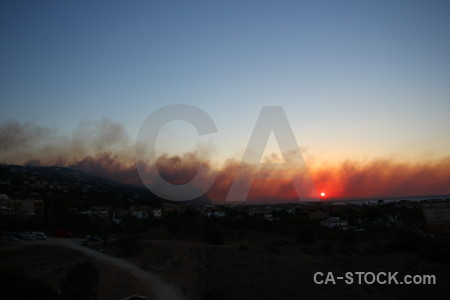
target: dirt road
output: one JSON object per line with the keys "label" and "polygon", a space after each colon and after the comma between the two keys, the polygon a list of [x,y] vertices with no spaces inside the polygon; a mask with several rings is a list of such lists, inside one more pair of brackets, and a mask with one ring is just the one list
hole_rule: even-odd
{"label": "dirt road", "polygon": [[81,239],[71,239],[49,238],[44,241],[25,242],[34,245],[42,244],[45,245],[54,245],[66,247],[84,253],[97,259],[113,265],[133,275],[134,277],[152,290],[159,300],[187,300],[179,288],[172,284],[167,282],[156,274],[141,269],[137,266],[115,257],[113,257],[86,247],[81,246]]}

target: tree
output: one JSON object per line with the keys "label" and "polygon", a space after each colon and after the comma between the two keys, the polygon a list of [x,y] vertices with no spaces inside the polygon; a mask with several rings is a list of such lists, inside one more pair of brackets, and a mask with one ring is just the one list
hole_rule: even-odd
{"label": "tree", "polygon": [[324,240],[326,241],[322,241],[319,247],[319,251],[325,253],[331,253],[333,249],[333,244],[328,240]]}
{"label": "tree", "polygon": [[215,245],[224,243],[224,234],[222,229],[220,225],[218,224],[214,224],[209,228],[208,228],[204,238],[206,243],[211,244],[215,244]]}
{"label": "tree", "polygon": [[123,221],[122,222],[124,230],[127,233],[138,233],[142,231],[143,227],[142,221],[138,218],[136,216],[130,215],[128,215],[123,217]]}

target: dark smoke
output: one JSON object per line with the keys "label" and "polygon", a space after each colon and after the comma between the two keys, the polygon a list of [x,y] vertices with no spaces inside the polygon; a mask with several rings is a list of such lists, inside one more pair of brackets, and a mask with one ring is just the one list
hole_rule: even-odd
{"label": "dark smoke", "polygon": [[[129,184],[142,184],[135,166],[134,147],[123,126],[119,123],[104,119],[98,122],[84,122],[69,136],[59,136],[56,130],[34,125],[28,122],[6,121],[0,125],[0,162],[4,163],[40,166],[63,166]],[[450,156],[439,159],[427,159],[405,162],[394,159],[381,158],[363,162],[348,160],[336,165],[317,164],[310,166],[310,173],[318,192],[325,191],[330,198],[367,198],[450,194]],[[240,164],[239,160],[229,159],[218,171],[211,165],[204,151],[193,151],[180,156],[164,154],[158,157],[155,162],[162,177],[173,184],[185,184],[193,178],[201,165],[212,171],[206,177],[216,173],[214,184],[208,192],[209,198],[216,203],[224,203]],[[294,201],[298,198],[296,191],[290,180],[273,178],[259,179],[253,181],[251,190],[248,198],[248,202],[277,202]],[[249,180],[258,170],[259,166],[243,165],[245,175],[242,180]],[[292,176],[304,176],[297,174],[293,169]]]}

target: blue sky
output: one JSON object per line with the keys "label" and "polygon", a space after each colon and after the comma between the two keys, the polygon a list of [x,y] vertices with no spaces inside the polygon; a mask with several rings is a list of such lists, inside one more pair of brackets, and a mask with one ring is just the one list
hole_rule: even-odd
{"label": "blue sky", "polygon": [[40,125],[58,128],[62,134],[69,134],[80,121],[106,118],[123,123],[131,137],[135,138],[142,123],[151,112],[164,105],[180,103],[195,105],[209,113],[216,123],[220,133],[197,140],[194,131],[183,123],[168,125],[166,149],[195,148],[198,143],[210,145],[221,159],[242,154],[262,105],[283,105],[300,145],[308,148],[309,155],[327,158],[369,157],[395,155],[417,157],[425,155],[447,156],[450,151],[450,1],[440,1],[1,1],[0,6],[0,34],[1,38],[0,75],[0,120],[31,121]]}

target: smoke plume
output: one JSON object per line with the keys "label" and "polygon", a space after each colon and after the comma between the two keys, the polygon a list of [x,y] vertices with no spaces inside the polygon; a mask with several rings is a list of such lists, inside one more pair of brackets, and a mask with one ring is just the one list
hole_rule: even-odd
{"label": "smoke plume", "polygon": [[[235,158],[228,159],[219,170],[210,163],[209,156],[204,150],[190,152],[180,155],[163,154],[150,164],[156,164],[160,174],[166,181],[175,184],[184,184],[189,182],[195,175],[200,165],[209,169],[205,176],[215,176],[214,183],[207,193],[209,198],[215,203],[224,203],[239,169],[244,175],[241,184],[249,183],[251,188],[246,202],[253,203],[266,203],[298,201],[298,195],[294,185],[289,178],[296,178],[301,182],[306,176],[310,176],[318,192],[325,192],[328,198],[378,198],[429,195],[450,195],[450,156],[437,159],[426,159],[414,161],[402,161],[392,158],[381,158],[364,161],[348,160],[338,163],[316,162],[308,165],[308,173],[291,170],[288,177],[278,178],[275,173],[262,179],[254,176],[260,173],[260,166],[245,165]],[[96,122],[83,122],[70,135],[59,135],[56,129],[33,125],[28,122],[6,121],[0,125],[0,163],[42,166],[64,166],[128,184],[143,184],[135,167],[134,145],[121,124],[107,119]],[[276,155],[265,157],[264,162],[276,161]]]}

